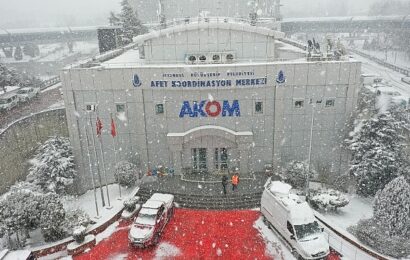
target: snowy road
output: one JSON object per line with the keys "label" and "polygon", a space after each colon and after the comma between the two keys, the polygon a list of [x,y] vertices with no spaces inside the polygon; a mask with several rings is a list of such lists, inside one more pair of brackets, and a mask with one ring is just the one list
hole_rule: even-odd
{"label": "snowy road", "polygon": [[9,111],[4,111],[0,113],[0,129],[3,129],[13,122],[19,119],[41,111],[45,110],[51,106],[62,101],[62,97],[59,88],[55,88],[48,91],[43,92],[37,97],[28,102],[19,104],[18,106]]}
{"label": "snowy road", "polygon": [[376,74],[381,76],[386,82],[389,85],[402,94],[403,96],[410,97],[410,85],[405,83],[401,81],[401,78],[406,76],[402,74],[380,65],[376,63],[357,54],[353,54],[354,58],[362,63],[362,73],[369,74]]}

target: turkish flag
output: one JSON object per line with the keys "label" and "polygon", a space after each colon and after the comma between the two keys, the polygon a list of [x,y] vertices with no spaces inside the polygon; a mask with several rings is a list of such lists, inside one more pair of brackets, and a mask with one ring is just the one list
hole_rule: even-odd
{"label": "turkish flag", "polygon": [[96,126],[97,136],[101,136],[101,132],[102,132],[103,125],[100,119],[97,117]]}
{"label": "turkish flag", "polygon": [[111,118],[111,133],[112,137],[115,137],[117,133],[116,132],[116,126],[113,118]]}

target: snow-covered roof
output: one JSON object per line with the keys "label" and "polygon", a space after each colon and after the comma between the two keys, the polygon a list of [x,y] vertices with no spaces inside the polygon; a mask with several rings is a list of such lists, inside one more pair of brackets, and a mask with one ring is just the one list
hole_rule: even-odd
{"label": "snow-covered roof", "polygon": [[150,200],[148,200],[143,204],[142,208],[147,208],[156,209],[160,208],[163,204],[165,202],[154,200],[148,199]]}
{"label": "snow-covered roof", "polygon": [[140,44],[152,39],[170,35],[171,34],[177,34],[183,32],[197,30],[207,29],[211,28],[241,31],[260,34],[277,38],[284,38],[284,33],[277,31],[272,30],[268,28],[253,26],[247,23],[243,23],[228,21],[229,22],[211,20],[208,22],[203,22],[183,24],[170,27],[134,37],[133,41]]}
{"label": "snow-covered roof", "polygon": [[[24,260],[28,259],[31,254],[31,251],[27,250],[7,251],[5,249],[5,255],[2,256],[0,253],[0,259],[3,260]],[[4,251],[0,252],[3,253]]]}
{"label": "snow-covered roof", "polygon": [[272,193],[284,195],[288,195],[292,187],[291,186],[291,185],[278,181],[273,181],[270,186],[270,190]]}
{"label": "snow-covered roof", "polygon": [[155,193],[151,196],[150,200],[153,200],[165,202],[167,204],[171,202],[173,202],[174,198],[174,195],[170,194]]}
{"label": "snow-covered roof", "polygon": [[156,215],[158,211],[157,209],[150,208],[146,208],[143,206],[140,211],[139,214],[150,215]]}
{"label": "snow-covered roof", "polygon": [[292,18],[288,18],[283,20],[284,23],[289,22],[332,22],[351,21],[370,21],[387,20],[391,20],[402,21],[409,18],[407,17],[409,16],[349,16],[343,16],[341,17],[312,17]]}
{"label": "snow-covered roof", "polygon": [[253,133],[249,131],[247,131],[237,132],[227,128],[219,126],[211,125],[203,125],[205,126],[201,126],[193,128],[185,132],[179,133],[168,133],[167,136],[170,137],[183,137],[188,135],[194,132],[202,130],[221,130],[229,133],[236,136],[253,136]]}

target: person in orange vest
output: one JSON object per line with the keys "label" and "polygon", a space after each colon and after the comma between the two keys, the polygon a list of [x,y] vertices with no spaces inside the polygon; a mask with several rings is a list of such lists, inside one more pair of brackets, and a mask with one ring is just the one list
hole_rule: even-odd
{"label": "person in orange vest", "polygon": [[237,172],[235,172],[234,175],[233,175],[231,180],[232,184],[232,189],[234,192],[235,188],[236,190],[239,183],[239,176]]}

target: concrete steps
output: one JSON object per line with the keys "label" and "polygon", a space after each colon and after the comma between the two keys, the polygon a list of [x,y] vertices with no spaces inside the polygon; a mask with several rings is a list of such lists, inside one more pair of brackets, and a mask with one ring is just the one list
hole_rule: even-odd
{"label": "concrete steps", "polygon": [[[246,194],[241,194],[238,192],[234,192],[230,191],[226,196],[222,195],[208,195],[188,194],[172,193],[175,197],[175,203],[180,207],[198,209],[213,209],[217,210],[232,209],[250,209],[259,207],[262,193],[258,192]],[[149,189],[144,188],[140,188],[137,195],[141,197],[141,202],[144,202],[150,198],[152,194],[161,191],[157,191]]]}

